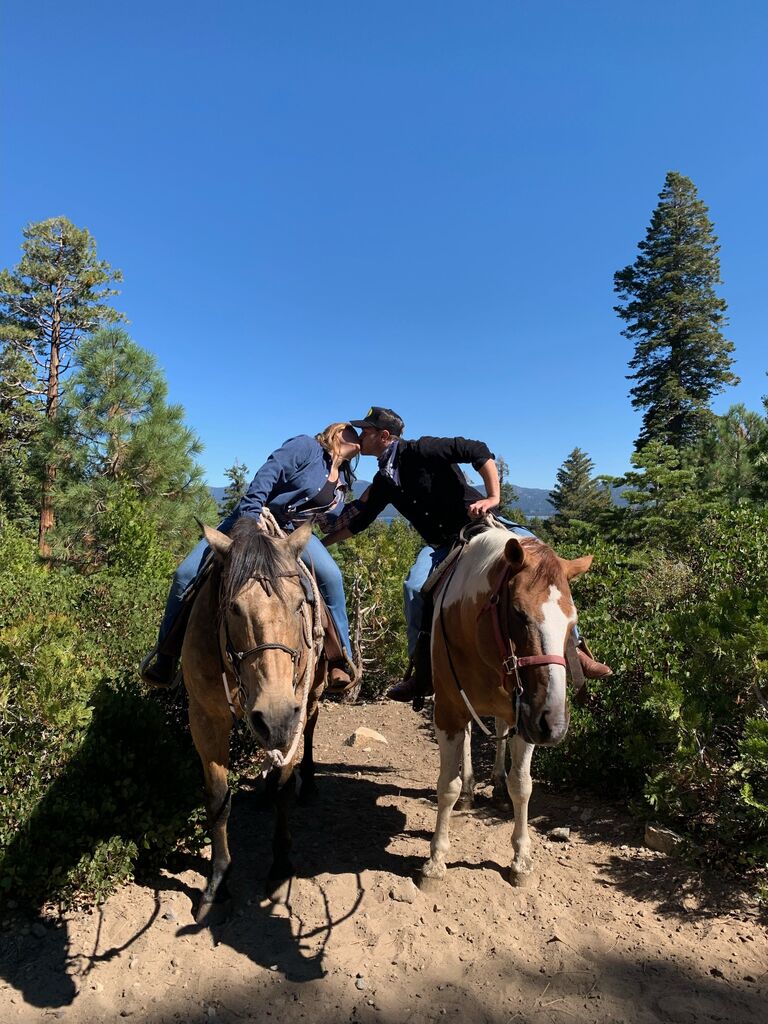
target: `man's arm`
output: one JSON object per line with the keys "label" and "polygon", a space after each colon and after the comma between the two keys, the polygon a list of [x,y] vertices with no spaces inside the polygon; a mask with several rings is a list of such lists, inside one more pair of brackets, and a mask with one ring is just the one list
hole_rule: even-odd
{"label": "man's arm", "polygon": [[470,516],[477,517],[483,516],[499,505],[500,501],[500,483],[497,466],[493,458],[489,458],[478,470],[486,489],[486,497],[470,505],[468,511]]}
{"label": "man's arm", "polygon": [[386,506],[388,502],[385,488],[377,474],[372,485],[354,502],[349,505],[338,517],[333,531],[326,536],[322,542],[327,547],[350,538],[368,527]]}

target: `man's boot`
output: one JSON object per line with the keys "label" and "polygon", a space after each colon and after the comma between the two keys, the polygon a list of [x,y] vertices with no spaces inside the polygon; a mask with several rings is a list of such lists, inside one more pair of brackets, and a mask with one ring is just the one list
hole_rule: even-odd
{"label": "man's boot", "polygon": [[412,660],[412,672],[404,679],[393,686],[387,691],[386,696],[390,699],[402,702],[410,702],[416,699],[426,697],[433,692],[431,665],[431,634],[426,631],[421,631],[418,636]]}
{"label": "man's boot", "polygon": [[613,670],[608,666],[595,660],[585,640],[581,636],[576,646],[577,653],[585,678],[592,679],[602,679],[613,675]]}

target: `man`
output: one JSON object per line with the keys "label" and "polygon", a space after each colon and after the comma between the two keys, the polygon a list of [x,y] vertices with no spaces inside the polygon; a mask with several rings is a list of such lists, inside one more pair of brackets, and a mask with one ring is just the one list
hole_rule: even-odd
{"label": "man", "polygon": [[[379,468],[370,488],[339,517],[335,529],[324,540],[326,547],[365,530],[389,503],[417,530],[427,545],[419,554],[404,584],[404,591],[409,653],[414,669],[413,675],[392,687],[387,694],[393,700],[408,701],[431,692],[430,639],[430,621],[424,621],[424,604],[421,589],[428,576],[447,555],[462,528],[475,519],[480,519],[500,504],[500,483],[494,456],[484,442],[458,437],[446,438],[424,437],[414,440],[403,440],[404,421],[390,408],[372,407],[364,419],[350,422],[360,430],[360,453],[377,457]],[[600,678],[611,674],[611,670],[590,657],[580,638],[577,649],[584,673],[588,678]],[[467,482],[458,465],[469,462],[480,475],[486,490],[485,498]],[[530,533],[522,528],[515,527],[516,532]]]}

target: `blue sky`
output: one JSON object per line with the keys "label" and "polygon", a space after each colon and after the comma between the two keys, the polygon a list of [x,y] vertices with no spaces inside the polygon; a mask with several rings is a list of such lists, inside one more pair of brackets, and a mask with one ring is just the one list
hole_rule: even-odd
{"label": "blue sky", "polygon": [[391,405],[405,418],[407,436],[461,434],[486,440],[509,464],[512,481],[549,488],[563,459],[577,445],[589,452],[599,473],[625,470],[640,423],[627,398],[629,346],[614,313],[613,272],[633,260],[668,169],[691,176],[716,226],[740,384],[716,401],[718,411],[737,401],[759,410],[768,368],[768,242],[765,54],[768,50],[768,5],[761,2],[443,2],[143,2],[121,5],[77,0],[5,0],[2,16],[2,191],[0,265],[17,263],[23,224],[62,214],[94,233],[101,255],[126,275],[117,306],[128,314],[133,338],[154,353],[206,449],[203,459],[210,484],[237,458],[253,470],[283,438],[364,414],[371,404]]}

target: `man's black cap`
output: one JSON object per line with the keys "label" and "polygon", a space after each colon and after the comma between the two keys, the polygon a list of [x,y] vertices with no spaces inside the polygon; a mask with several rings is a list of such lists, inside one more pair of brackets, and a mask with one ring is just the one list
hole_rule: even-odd
{"label": "man's black cap", "polygon": [[374,406],[370,408],[365,418],[358,420],[354,420],[350,421],[352,426],[357,427],[372,427],[378,430],[387,430],[395,436],[401,437],[404,431],[404,424],[402,419],[393,410],[386,408]]}

